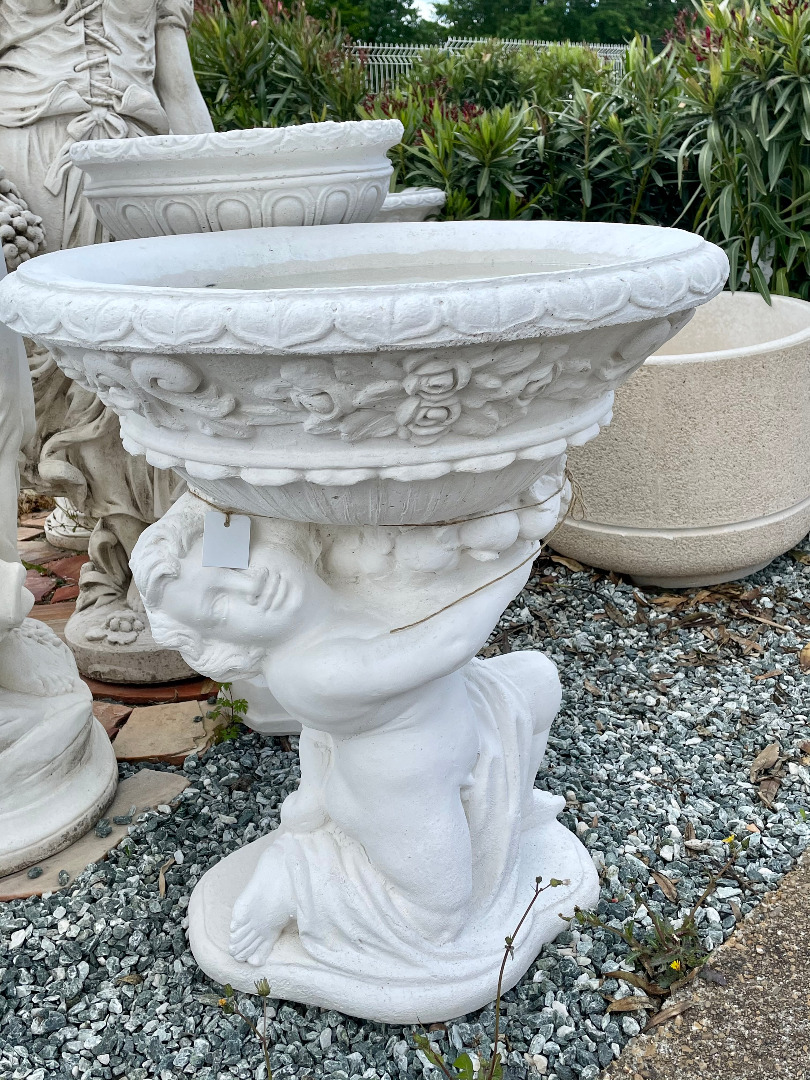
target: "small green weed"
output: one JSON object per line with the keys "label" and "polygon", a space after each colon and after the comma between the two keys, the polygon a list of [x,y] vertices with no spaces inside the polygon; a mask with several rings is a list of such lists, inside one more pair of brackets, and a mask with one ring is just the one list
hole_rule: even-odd
{"label": "small green weed", "polygon": [[[507,961],[514,956],[514,941],[539,896],[548,889],[570,883],[553,877],[546,885],[542,885],[542,878],[537,876],[533,896],[512,934],[505,938],[504,955],[500,967],[495,1004],[495,1018],[492,1057],[481,1061],[477,1074],[480,1080],[503,1080],[503,1069],[499,1053],[501,1006],[503,980]],[[451,1063],[446,1061],[441,1052],[434,1050],[426,1034],[414,1033],[413,1038],[418,1048],[423,1051],[429,1062],[441,1071],[448,1080],[473,1080],[476,1072],[472,1059],[467,1053],[462,1053]]]}
{"label": "small green weed", "polygon": [[246,714],[248,709],[248,702],[244,699],[233,699],[232,683],[222,683],[216,703],[209,713],[209,718],[215,721],[221,721],[216,727],[213,740],[214,746],[226,741],[232,741],[238,738],[240,734],[240,718]]}
{"label": "small green weed", "polygon": [[646,975],[624,971],[605,973],[607,977],[618,978],[639,988],[648,994],[663,997],[689,982],[703,965],[709,954],[702,943],[697,921],[698,912],[723,878],[731,875],[732,868],[740,852],[747,843],[738,844],[733,835],[726,839],[730,852],[729,858],[717,872],[712,875],[704,890],[678,928],[665,916],[648,907],[637,893],[633,893],[637,913],[642,906],[647,910],[654,927],[644,938],[638,939],[634,932],[634,920],[629,918],[620,931],[593,912],[584,912],[578,909],[575,916],[580,925],[609,932],[631,947],[627,958],[640,965]]}
{"label": "small green weed", "polygon": [[267,1000],[270,995],[270,985],[264,978],[255,983],[256,992],[262,1001],[262,1025],[260,1031],[250,1018],[245,1015],[239,1008],[233,988],[228,983],[224,988],[224,996],[218,1000],[218,1004],[226,1015],[235,1015],[244,1021],[261,1044],[265,1061],[267,1080],[272,1080],[272,1072],[269,1055],[269,1048],[267,1036]]}

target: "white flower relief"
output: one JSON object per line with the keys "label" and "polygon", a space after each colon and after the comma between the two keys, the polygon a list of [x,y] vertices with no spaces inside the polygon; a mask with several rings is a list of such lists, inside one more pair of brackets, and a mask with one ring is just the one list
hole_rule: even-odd
{"label": "white flower relief", "polygon": [[341,357],[333,361],[319,358],[283,362],[276,378],[253,384],[253,392],[264,402],[273,401],[278,412],[268,417],[265,403],[253,423],[286,423],[305,412],[301,427],[310,434],[336,434],[349,441],[396,435],[417,445],[428,445],[450,432],[464,436],[490,434],[521,416],[538,393],[553,379],[556,360],[568,350],[561,342],[547,346],[534,342],[470,348],[462,352],[431,349],[408,354],[403,362],[396,354],[371,358],[364,356]]}

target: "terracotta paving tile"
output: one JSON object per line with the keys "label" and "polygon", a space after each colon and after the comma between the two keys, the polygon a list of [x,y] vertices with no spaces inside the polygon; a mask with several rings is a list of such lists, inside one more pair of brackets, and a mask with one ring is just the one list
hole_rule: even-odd
{"label": "terracotta paving tile", "polygon": [[64,640],[64,630],[66,622],[75,609],[75,601],[70,600],[58,603],[36,605],[31,611],[30,616],[46,623],[59,636]]}
{"label": "terracotta paving tile", "polygon": [[121,684],[106,683],[88,678],[84,679],[96,699],[103,699],[136,706],[189,701],[202,699],[217,693],[219,685],[209,679],[200,677],[196,679],[161,685]]}
{"label": "terracotta paving tile", "polygon": [[23,526],[40,526],[40,529],[44,527],[44,523],[51,511],[47,509],[43,510],[39,510],[23,516],[19,520],[19,524]]}
{"label": "terracotta paving tile", "polygon": [[23,526],[17,528],[17,542],[25,542],[44,536],[42,528]]}
{"label": "terracotta paving tile", "polygon": [[118,733],[126,722],[132,711],[132,707],[109,702],[102,702],[94,701],[93,706],[93,712],[95,716],[102,724],[111,740],[113,742]]}
{"label": "terracotta paving tile", "polygon": [[20,559],[30,565],[45,565],[56,559],[61,559],[65,557],[64,550],[56,548],[43,539],[18,542],[17,548]]}
{"label": "terracotta paving tile", "polygon": [[142,707],[133,709],[125,725],[116,738],[114,747],[118,760],[132,762],[151,760],[180,765],[191,752],[202,752],[210,743],[216,723],[204,716],[208,706],[203,702],[191,701]]}
{"label": "terracotta paving tile", "polygon": [[29,570],[26,575],[25,586],[34,596],[36,603],[41,603],[54,589],[56,585],[56,580],[50,576],[41,574],[37,571],[33,570]]}
{"label": "terracotta paving tile", "polygon": [[[99,838],[93,829],[71,846],[39,863],[44,873],[33,879],[28,878],[26,869],[0,879],[0,901],[10,900],[60,891],[64,887],[71,888],[76,877],[90,864],[102,860],[128,833],[128,824],[115,824],[113,818],[127,816],[131,808],[136,807],[133,821],[145,811],[171,804],[189,784],[189,779],[174,773],[145,768],[120,783],[113,801],[104,816],[113,828],[107,837]],[[62,869],[70,874],[67,886],[59,885],[59,874]]]}
{"label": "terracotta paving tile", "polygon": [[51,598],[51,603],[58,603],[71,600],[75,600],[79,594],[79,588],[78,584],[72,584],[58,587]]}
{"label": "terracotta paving tile", "polygon": [[74,583],[78,583],[81,568],[88,560],[88,555],[85,553],[79,553],[71,556],[48,562],[47,567],[48,571],[58,576],[67,582]]}

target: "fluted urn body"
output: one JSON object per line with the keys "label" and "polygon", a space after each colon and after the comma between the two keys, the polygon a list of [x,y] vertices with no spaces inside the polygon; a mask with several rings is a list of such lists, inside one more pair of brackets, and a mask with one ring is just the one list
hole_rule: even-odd
{"label": "fluted urn body", "polygon": [[[555,668],[538,652],[475,660],[503,609],[525,585],[534,555],[566,506],[565,449],[593,438],[610,417],[613,390],[723,286],[728,265],[722,252],[692,234],[644,227],[540,222],[479,222],[286,228],[160,238],[41,257],[0,289],[0,317],[50,348],[69,375],[92,388],[120,414],[126,448],[184,476],[191,490],[138,542],[131,564],[157,639],[178,649],[196,669],[222,679],[263,677],[280,708],[301,724],[301,788],[284,802],[279,829],[246,846],[209,871],[192,895],[189,930],[195,957],[213,978],[250,990],[265,975],[274,994],[392,1022],[444,1020],[485,1004],[494,995],[503,943],[533,896],[537,878],[565,882],[539,896],[515,944],[505,983],[512,986],[559,927],[559,913],[595,902],[599,882],[580,842],[555,820],[561,801],[533,786],[561,695]],[[211,533],[241,526],[236,517],[250,518],[249,559],[235,542],[217,567],[206,553]]]}

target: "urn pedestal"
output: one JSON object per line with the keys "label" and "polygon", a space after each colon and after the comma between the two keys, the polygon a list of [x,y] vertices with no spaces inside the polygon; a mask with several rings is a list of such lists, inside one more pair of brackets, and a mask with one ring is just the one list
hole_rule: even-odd
{"label": "urn pedestal", "polygon": [[[482,1006],[494,997],[503,942],[529,903],[538,877],[563,883],[540,896],[516,941],[504,988],[514,985],[565,915],[596,902],[596,870],[580,841],[555,820],[563,801],[533,786],[561,695],[555,667],[538,652],[475,660],[505,607],[526,584],[534,556],[567,505],[566,451],[593,438],[610,417],[614,389],[723,285],[728,264],[720,251],[692,234],[640,227],[526,222],[477,222],[259,230],[125,242],[84,257],[77,251],[39,259],[0,290],[0,316],[49,346],[64,367],[119,411],[125,447],[184,477],[190,489],[137,543],[131,563],[155,639],[180,651],[194,668],[220,680],[262,678],[280,707],[301,724],[301,786],[283,804],[280,828],[213,866],[194,891],[189,912],[191,949],[209,976],[248,991],[264,976],[275,994],[391,1023],[441,1020]],[[231,528],[237,514],[251,518],[248,554],[239,522],[215,567],[203,552],[205,536]]]}

